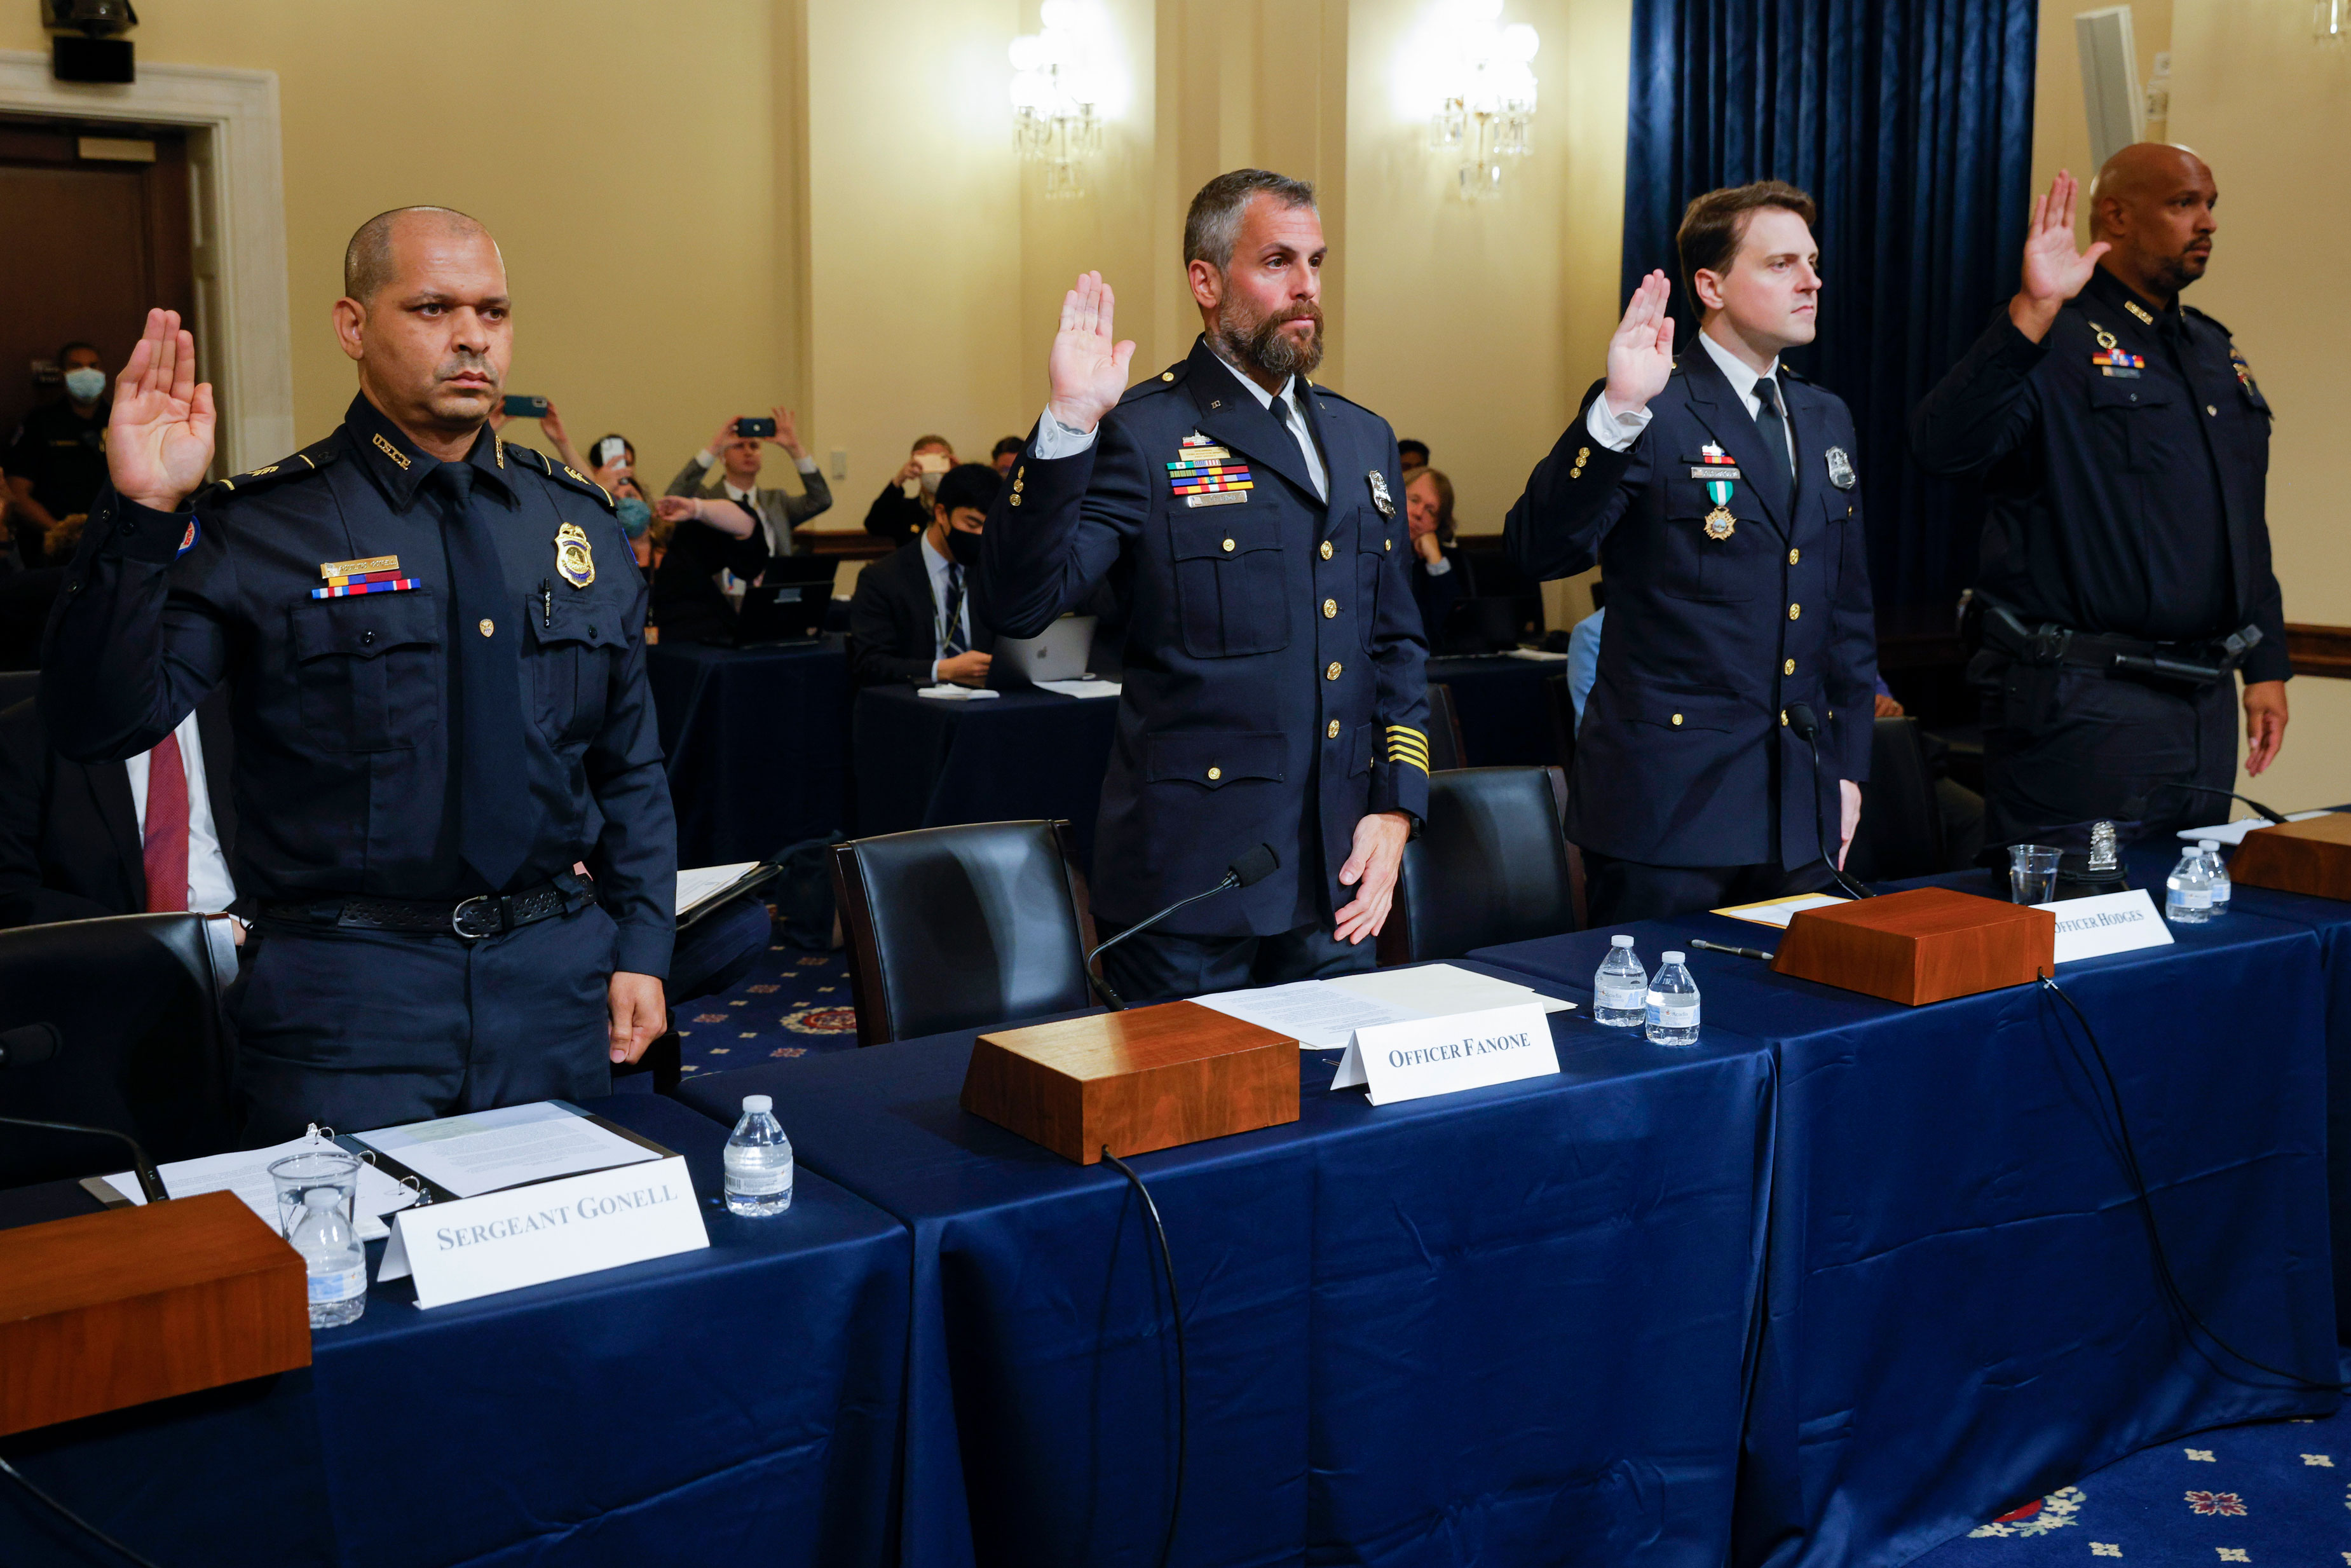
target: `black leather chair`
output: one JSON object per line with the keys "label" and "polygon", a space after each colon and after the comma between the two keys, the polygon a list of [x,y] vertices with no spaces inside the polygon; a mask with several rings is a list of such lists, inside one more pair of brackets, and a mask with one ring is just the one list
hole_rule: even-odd
{"label": "black leather chair", "polygon": [[[161,913],[68,922],[0,931],[0,1031],[46,1022],[57,1030],[60,1047],[48,1061],[0,1069],[0,1114],[93,1124],[130,1134],[159,1162],[217,1153],[236,1146],[229,1042],[219,1002],[223,978],[214,970],[203,915]],[[111,1139],[0,1125],[0,1187],[126,1169],[128,1152]]]}
{"label": "black leather chair", "polygon": [[1093,1004],[1085,967],[1094,931],[1064,821],[1034,821],[940,827],[852,841],[831,846],[834,887],[847,946],[849,974],[861,1047],[1081,1009]]}
{"label": "black leather chair", "polygon": [[1935,874],[1947,867],[1947,845],[1933,770],[1917,719],[1906,717],[1875,719],[1870,779],[1862,786],[1863,810],[1846,862],[1847,873],[1865,883]]}
{"label": "black leather chair", "polygon": [[1565,839],[1562,826],[1566,785],[1558,768],[1476,768],[1432,776],[1425,831],[1405,849],[1393,910],[1379,937],[1380,963],[1395,964],[1458,957],[1479,947],[1581,929],[1585,915],[1582,856]]}
{"label": "black leather chair", "polygon": [[34,670],[0,670],[0,712],[4,712],[21,702],[32,699],[37,695],[39,681],[38,672]]}
{"label": "black leather chair", "polygon": [[1466,749],[1449,685],[1437,682],[1426,688],[1428,709],[1428,760],[1431,772],[1461,768],[1467,765]]}

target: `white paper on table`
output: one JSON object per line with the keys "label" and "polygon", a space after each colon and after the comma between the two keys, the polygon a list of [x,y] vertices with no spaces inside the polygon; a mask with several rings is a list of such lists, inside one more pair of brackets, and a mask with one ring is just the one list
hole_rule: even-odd
{"label": "white paper on table", "polygon": [[[349,1154],[326,1138],[308,1135],[266,1148],[242,1151],[162,1165],[156,1168],[171,1198],[179,1199],[214,1191],[232,1191],[276,1231],[281,1227],[275,1185],[266,1167],[277,1160],[302,1153]],[[390,1234],[381,1217],[413,1203],[420,1195],[362,1159],[355,1206],[357,1231],[361,1241],[380,1239]],[[146,1202],[134,1172],[124,1172],[103,1178],[133,1206]]]}
{"label": "white paper on table", "polygon": [[998,698],[1003,694],[993,689],[967,687],[954,685],[941,685],[918,688],[918,697],[946,701],[963,701]]}
{"label": "white paper on table", "polygon": [[[2264,817],[2253,816],[2221,824],[2179,830],[2176,836],[2182,841],[2190,842],[2209,839],[2231,847],[2241,845],[2245,835],[2253,830],[2273,825]],[[2288,814],[2287,821],[2298,821],[2311,820],[2330,815],[2330,811],[2320,810]]]}
{"label": "white paper on table", "polygon": [[1786,929],[1795,913],[1847,902],[1844,898],[1821,894],[1807,894],[1743,905],[1715,909],[1711,913],[1765,925]]}
{"label": "white paper on table", "polygon": [[1364,1087],[1373,1106],[1559,1072],[1551,1030],[1541,1009],[1531,1000],[1516,1005],[1356,1030],[1334,1071],[1331,1090]]}
{"label": "white paper on table", "polygon": [[1506,651],[1507,656],[1535,662],[1566,662],[1570,656],[1566,653],[1531,648],[1514,648]]}
{"label": "white paper on table", "polygon": [[2172,944],[2174,939],[2146,888],[2137,888],[2122,893],[2042,904],[2032,906],[2051,912],[2056,918],[2053,962],[2059,966],[2083,959]]}
{"label": "white paper on table", "polygon": [[760,862],[755,861],[718,866],[682,869],[677,872],[674,914],[682,914],[755,869]]}
{"label": "white paper on table", "polygon": [[1543,995],[1531,988],[1468,970],[1451,964],[1440,963],[1385,969],[1336,977],[1326,983],[1356,995],[1425,1017],[1476,1012],[1530,1003],[1539,1005],[1546,1014],[1573,1009],[1575,1003]]}
{"label": "white paper on table", "polygon": [[1201,1006],[1295,1038],[1305,1047],[1325,1050],[1344,1048],[1356,1029],[1414,1019],[1421,1015],[1380,1000],[1340,989],[1328,981],[1309,980],[1271,987],[1205,995],[1190,998]]}
{"label": "white paper on table", "polygon": [[565,1102],[552,1101],[469,1113],[355,1134],[356,1139],[394,1159],[413,1173],[461,1199],[538,1181],[663,1158],[661,1154],[596,1124]]}
{"label": "white paper on table", "polygon": [[1037,688],[1075,698],[1117,697],[1123,693],[1121,682],[1090,678],[1036,682]]}

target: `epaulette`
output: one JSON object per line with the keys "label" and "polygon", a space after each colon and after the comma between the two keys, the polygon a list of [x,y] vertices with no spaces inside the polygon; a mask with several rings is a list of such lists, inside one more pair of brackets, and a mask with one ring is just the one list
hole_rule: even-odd
{"label": "epaulette", "polygon": [[2183,314],[2197,317],[2208,323],[2225,337],[2233,340],[2233,335],[2225,324],[2197,308],[2183,302],[2180,307]]}
{"label": "epaulette", "polygon": [[1779,373],[1788,379],[1802,382],[1809,379],[1783,361],[1779,365]]}
{"label": "epaulette", "polygon": [[340,455],[331,436],[281,459],[251,471],[217,481],[200,489],[192,499],[191,505],[247,495],[295,479],[315,474],[337,461]]}
{"label": "epaulette", "polygon": [[1146,379],[1129,388],[1120,398],[1119,407],[1128,403],[1166,390],[1182,383],[1189,361],[1178,361],[1157,375]]}
{"label": "epaulette", "polygon": [[1360,409],[1364,406],[1354,402],[1334,388],[1322,383],[1316,383],[1306,378],[1306,383],[1310,388],[1322,396],[1332,399]]}
{"label": "epaulette", "polygon": [[609,512],[615,509],[614,498],[599,484],[576,469],[549,458],[531,447],[517,445],[505,445],[503,451],[524,465],[542,474],[552,480],[597,498]]}

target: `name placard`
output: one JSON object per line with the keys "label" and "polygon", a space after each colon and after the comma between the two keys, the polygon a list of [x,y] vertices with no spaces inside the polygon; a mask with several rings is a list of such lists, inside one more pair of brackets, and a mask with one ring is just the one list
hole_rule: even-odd
{"label": "name placard", "polygon": [[400,1211],[378,1272],[379,1282],[414,1276],[418,1307],[428,1308],[707,1247],[708,1239],[684,1158],[674,1155],[653,1164],[638,1164]]}
{"label": "name placard", "polygon": [[1365,1027],[1354,1030],[1331,1086],[1332,1090],[1365,1086],[1372,1104],[1377,1105],[1558,1072],[1559,1067],[1547,1019],[1540,1004],[1519,1004],[1501,1008]]}
{"label": "name placard", "polygon": [[2054,962],[2059,964],[2170,944],[2175,940],[2146,889],[2134,889],[2126,892],[2039,904],[2056,916]]}

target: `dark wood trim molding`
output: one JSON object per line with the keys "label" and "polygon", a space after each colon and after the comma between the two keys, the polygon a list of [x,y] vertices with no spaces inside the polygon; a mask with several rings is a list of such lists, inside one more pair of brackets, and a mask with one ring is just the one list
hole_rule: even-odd
{"label": "dark wood trim molding", "polygon": [[2288,623],[2285,629],[2294,674],[2300,675],[2351,678],[2351,627],[2309,623]]}

